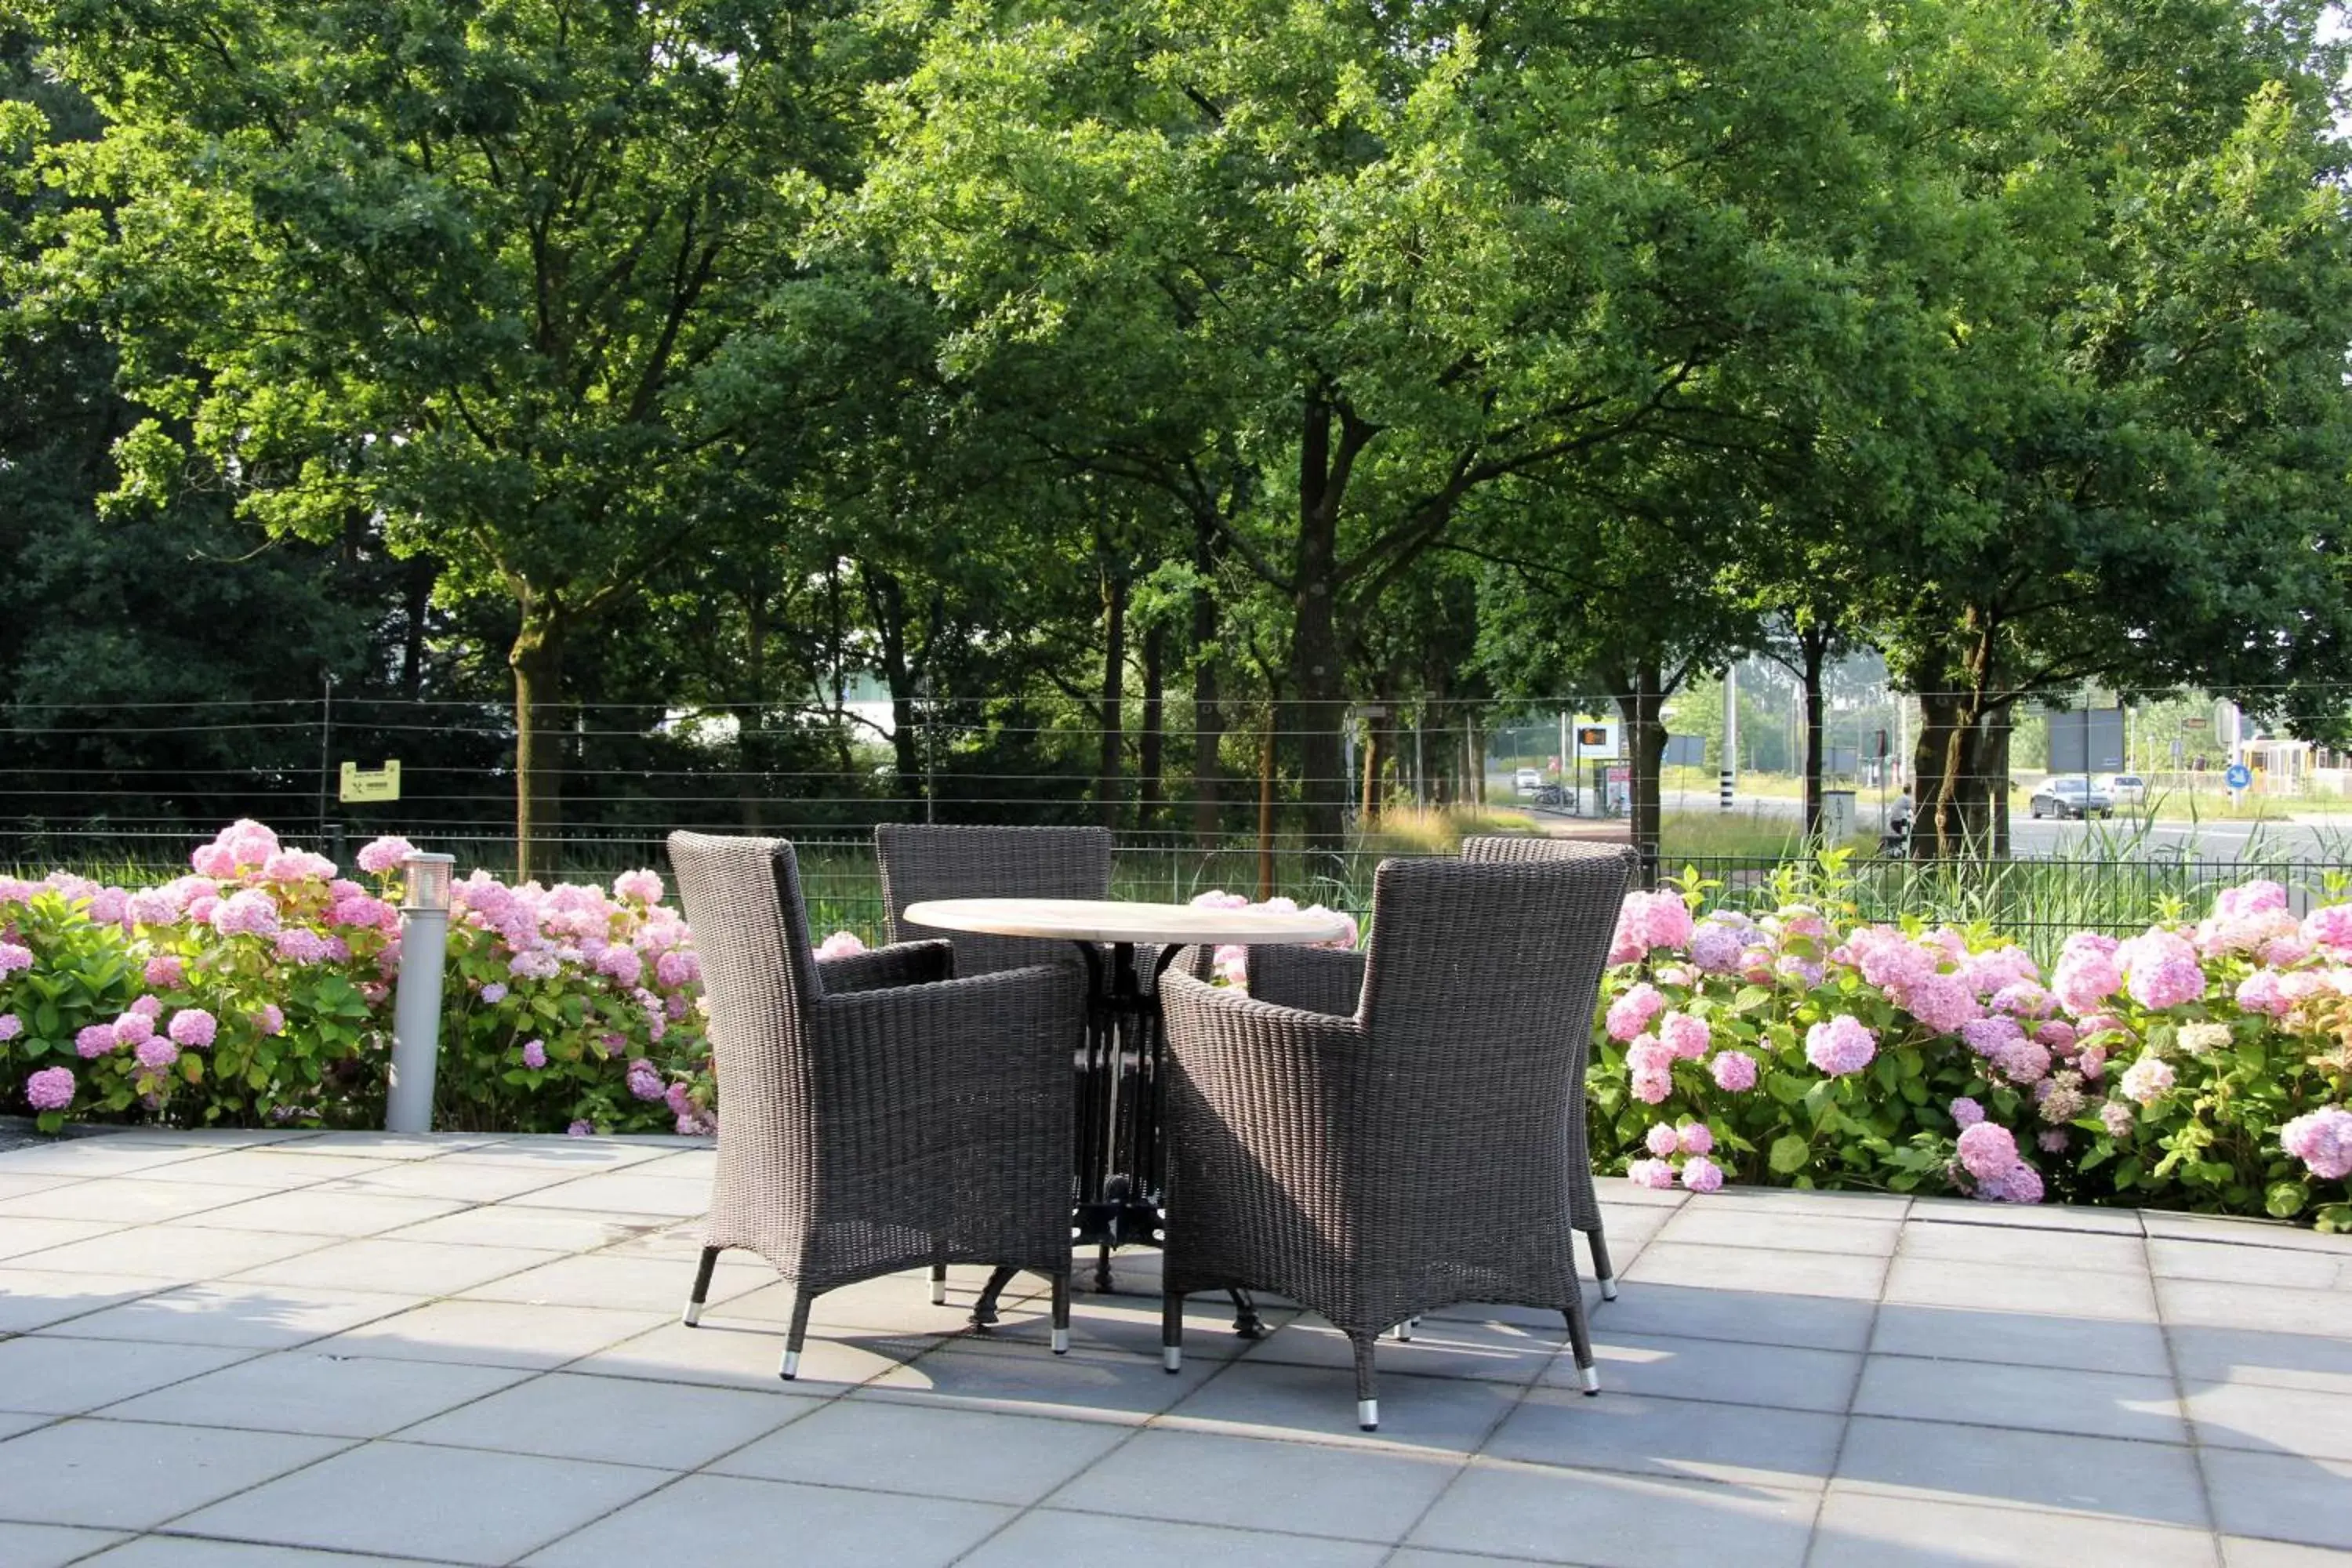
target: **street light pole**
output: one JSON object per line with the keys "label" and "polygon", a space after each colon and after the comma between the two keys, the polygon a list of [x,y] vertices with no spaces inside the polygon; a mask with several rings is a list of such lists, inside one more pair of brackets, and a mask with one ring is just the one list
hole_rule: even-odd
{"label": "street light pole", "polygon": [[454,856],[414,851],[403,858],[401,962],[395,994],[394,1035],[386,1110],[386,1130],[394,1132],[430,1131],[437,1058],[437,1032],[442,995]]}
{"label": "street light pole", "polygon": [[1737,661],[1727,667],[1723,686],[1724,718],[1722,731],[1723,738],[1719,773],[1719,808],[1728,812],[1733,807],[1738,767],[1738,699]]}

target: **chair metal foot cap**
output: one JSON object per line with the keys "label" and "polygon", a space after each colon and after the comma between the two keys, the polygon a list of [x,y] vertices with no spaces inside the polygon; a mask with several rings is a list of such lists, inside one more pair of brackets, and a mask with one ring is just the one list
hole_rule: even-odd
{"label": "chair metal foot cap", "polygon": [[689,1302],[685,1308],[682,1314],[683,1327],[693,1328],[698,1326],[703,1308],[703,1302]]}
{"label": "chair metal foot cap", "polygon": [[1398,1324],[1396,1331],[1397,1337],[1400,1342],[1411,1342],[1413,1337],[1414,1324],[1411,1320]]}
{"label": "chair metal foot cap", "polygon": [[944,1306],[947,1301],[947,1294],[945,1281],[935,1281],[930,1284],[930,1302],[936,1306]]}
{"label": "chair metal foot cap", "polygon": [[1618,1290],[1616,1282],[1613,1277],[1603,1277],[1599,1281],[1600,1294],[1603,1301],[1615,1300],[1618,1297]]}
{"label": "chair metal foot cap", "polygon": [[1182,1352],[1177,1347],[1163,1347],[1163,1370],[1170,1373],[1181,1373]]}
{"label": "chair metal foot cap", "polygon": [[1358,1416],[1360,1427],[1366,1431],[1377,1430],[1379,1423],[1378,1399],[1358,1401]]}
{"label": "chair metal foot cap", "polygon": [[801,1352],[794,1351],[787,1351],[782,1355],[779,1374],[781,1379],[789,1381],[796,1379]]}
{"label": "chair metal foot cap", "polygon": [[1582,1393],[1588,1395],[1596,1395],[1601,1391],[1597,1366],[1585,1366],[1579,1369],[1580,1381]]}
{"label": "chair metal foot cap", "polygon": [[1054,1354],[1066,1354],[1069,1349],[1069,1331],[1065,1328],[1052,1330],[1051,1348]]}

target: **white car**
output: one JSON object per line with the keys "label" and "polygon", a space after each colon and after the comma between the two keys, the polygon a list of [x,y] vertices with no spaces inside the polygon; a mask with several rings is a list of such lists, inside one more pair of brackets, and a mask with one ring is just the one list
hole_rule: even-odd
{"label": "white car", "polygon": [[2147,786],[2143,776],[2133,773],[2116,773],[2108,777],[2104,785],[2105,792],[2117,806],[2137,806],[2146,804],[2147,796]]}
{"label": "white car", "polygon": [[1514,784],[1516,796],[1522,798],[1533,798],[1544,782],[1540,771],[1533,768],[1520,768],[1515,773]]}

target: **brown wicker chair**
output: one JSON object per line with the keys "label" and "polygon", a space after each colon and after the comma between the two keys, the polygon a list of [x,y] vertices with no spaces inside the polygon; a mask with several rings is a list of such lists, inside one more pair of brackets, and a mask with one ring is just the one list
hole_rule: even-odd
{"label": "brown wicker chair", "polygon": [[1258,1288],[1285,1293],[1330,1321],[1354,1345],[1360,1425],[1378,1426],[1373,1347],[1383,1330],[1455,1301],[1513,1302],[1562,1310],[1587,1392],[1599,1387],[1573,1260],[1570,1120],[1601,970],[1633,861],[1622,853],[1550,863],[1385,861],[1376,875],[1372,942],[1359,993],[1343,1015],[1271,1001],[1265,993],[1344,1003],[1348,957],[1268,948],[1253,953],[1251,996],[1174,974],[1163,990],[1171,1061],[1167,1105],[1171,1162],[1162,1340],[1170,1370],[1181,1367],[1181,1297],[1195,1290]]}
{"label": "brown wicker chair", "polygon": [[1069,942],[940,931],[908,923],[904,911],[915,902],[974,897],[1104,900],[1111,893],[1113,838],[1108,829],[1098,827],[1012,827],[882,824],[875,836],[892,943],[936,938],[950,938],[957,975],[966,977],[1041,963],[1076,964],[1077,952]]}
{"label": "brown wicker chair", "polygon": [[814,958],[793,846],[779,840],[674,833],[668,844],[703,969],[722,1109],[713,1201],[684,1322],[697,1323],[719,1251],[742,1247],[764,1256],[797,1289],[779,1375],[795,1377],[814,1300],[824,1290],[919,1265],[974,1262],[1036,1269],[1053,1279],[1053,1349],[1066,1351],[1070,1275],[1070,1043],[1083,1028],[1083,988],[1074,968],[1035,966],[954,980],[946,942],[907,943],[825,963]]}
{"label": "brown wicker chair", "polygon": [[[1568,1126],[1572,1226],[1583,1233],[1590,1249],[1601,1296],[1605,1300],[1615,1300],[1618,1291],[1605,1238],[1590,1153],[1586,1096],[1586,1068],[1591,1044],[1591,1014],[1598,996],[1587,995],[1573,1037],[1580,1056],[1573,1075],[1573,1099]],[[1628,852],[1624,847],[1597,842],[1521,836],[1465,837],[1461,847],[1465,860],[1486,864],[1554,864],[1622,859]]]}

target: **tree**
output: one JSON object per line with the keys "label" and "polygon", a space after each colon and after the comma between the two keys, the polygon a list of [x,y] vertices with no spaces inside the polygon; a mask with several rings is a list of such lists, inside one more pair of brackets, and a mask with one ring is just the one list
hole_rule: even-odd
{"label": "tree", "polygon": [[398,551],[428,550],[446,563],[445,595],[501,596],[513,603],[518,853],[527,875],[559,807],[560,752],[545,744],[542,706],[560,698],[566,645],[744,499],[729,482],[746,448],[792,433],[729,424],[729,382],[754,361],[769,374],[790,356],[745,352],[766,301],[793,280],[792,241],[825,184],[845,183],[856,166],[855,86],[870,62],[847,1],[782,7],[726,0],[579,6],[558,0],[468,0],[457,5],[306,0],[50,0],[31,9],[58,69],[96,100],[109,122],[101,141],[51,150],[53,176],[113,203],[114,219],[56,225],[51,287],[97,296],[124,352],[125,385],[159,413],[120,443],[124,498],[162,502],[193,486],[220,488],[274,531],[320,539],[376,517]]}

